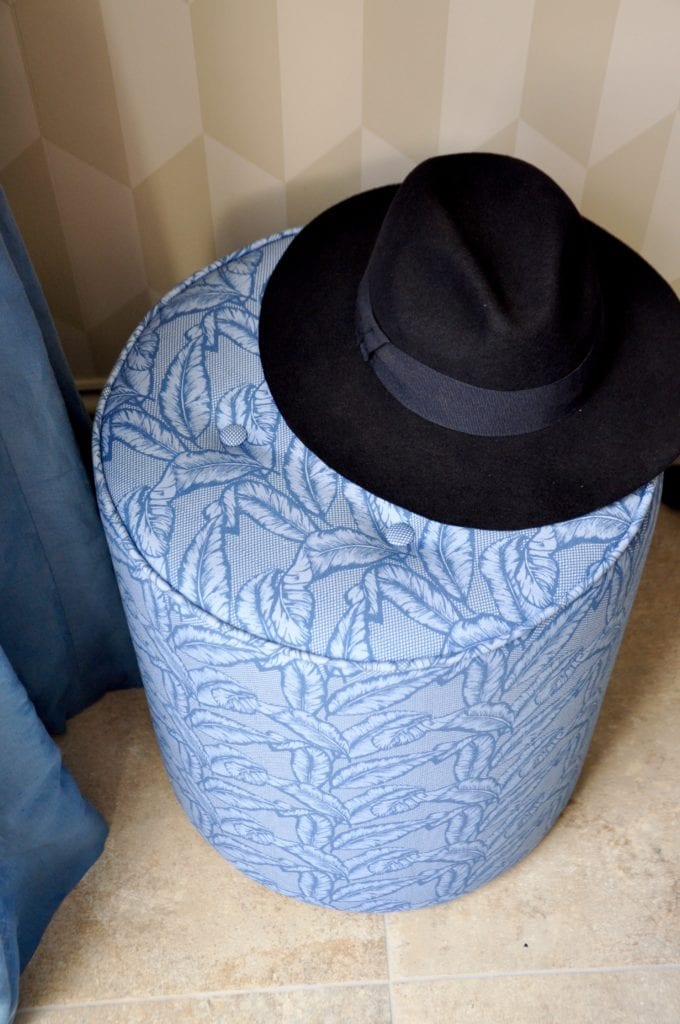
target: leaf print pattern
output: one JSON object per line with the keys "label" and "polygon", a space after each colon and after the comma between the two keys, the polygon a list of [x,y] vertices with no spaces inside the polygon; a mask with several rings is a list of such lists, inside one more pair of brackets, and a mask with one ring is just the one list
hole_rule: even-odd
{"label": "leaf print pattern", "polygon": [[448,649],[453,650],[462,650],[479,646],[485,642],[491,643],[506,632],[507,626],[503,619],[497,616],[482,615],[471,619],[463,620],[453,623],[448,634]]}
{"label": "leaf print pattern", "polygon": [[304,647],[308,637],[313,611],[313,597],[307,588],[291,581],[282,570],[271,570],[253,578],[240,591],[236,607],[236,616],[247,630],[274,640],[281,640],[289,646]]}
{"label": "leaf print pattern", "polygon": [[385,545],[366,536],[358,531],[347,529],[332,530],[310,533],[305,542],[304,551],[314,573],[318,577],[343,569],[365,566],[385,559],[392,553]]}
{"label": "leaf print pattern", "polygon": [[368,619],[365,595],[360,594],[357,600],[352,601],[347,594],[345,600],[349,603],[349,607],[337,624],[335,631],[331,637],[328,647],[329,657],[349,661],[353,660],[366,661],[371,660]]}
{"label": "leaf print pattern", "polygon": [[224,548],[223,535],[218,522],[213,521],[206,524],[198,533],[188,548],[180,568],[180,579],[183,591],[191,601],[220,618],[228,618],[231,610],[229,579],[229,568]]}
{"label": "leaf print pattern", "polygon": [[314,524],[303,510],[296,505],[283,493],[265,484],[247,482],[238,490],[238,503],[241,510],[247,514],[262,527],[275,535],[292,541],[303,542],[310,530],[314,529]]}
{"label": "leaf print pattern", "polygon": [[403,566],[390,566],[380,570],[377,576],[380,592],[399,608],[403,608],[408,616],[413,620],[433,631],[440,633],[448,633],[457,617],[455,607],[449,598],[430,582]]}
{"label": "leaf print pattern", "polygon": [[203,338],[201,328],[190,328],[187,334],[188,344],[180,350],[171,363],[160,388],[159,402],[164,421],[171,422],[176,430],[188,439],[196,441],[207,427],[211,419],[210,385],[202,342]]}
{"label": "leaf print pattern", "polygon": [[154,498],[154,491],[146,486],[132,492],[128,497],[124,507],[126,518],[134,530],[140,550],[150,558],[155,558],[165,553],[170,537],[174,521],[173,507],[163,500],[157,502]]}
{"label": "leaf print pattern", "polygon": [[338,486],[338,476],[308,449],[298,441],[289,445],[284,464],[284,474],[289,492],[305,510],[314,515],[327,513],[335,498]]}
{"label": "leaf print pattern", "polygon": [[111,417],[111,442],[118,441],[139,454],[170,463],[183,451],[184,445],[175,432],[158,419],[140,409],[123,407]]}
{"label": "leaf print pattern", "polygon": [[215,317],[215,325],[218,338],[227,339],[231,345],[236,345],[252,355],[257,356],[259,351],[257,340],[257,321],[253,314],[237,305],[222,305]]}
{"label": "leaf print pattern", "polygon": [[218,451],[202,451],[179,456],[174,460],[173,469],[178,492],[185,492],[204,487],[224,485],[239,480],[248,474],[259,472],[259,465],[250,457],[242,453],[228,457],[225,453]]}
{"label": "leaf print pattern", "polygon": [[134,349],[130,354],[121,374],[121,382],[128,386],[140,396],[145,397],[150,394],[153,380],[153,369],[160,341],[160,337],[157,331],[147,331],[140,337]]}
{"label": "leaf print pattern", "polygon": [[473,532],[462,528],[452,529],[433,522],[428,522],[422,532],[421,549],[423,561],[432,576],[437,579],[439,586],[453,598],[457,600],[466,601],[472,580],[474,568],[474,537]]}
{"label": "leaf print pattern", "polygon": [[255,282],[255,274],[262,260],[262,251],[257,248],[252,248],[239,256],[222,263],[219,270],[220,275],[227,285],[243,297],[247,298],[252,296]]}
{"label": "leaf print pattern", "polygon": [[302,710],[313,713],[318,711],[325,706],[327,699],[327,681],[324,675],[316,665],[309,665],[303,666],[293,661],[283,668],[282,690],[291,708]]}
{"label": "leaf print pattern", "polygon": [[[100,507],[164,762],[187,815],[216,848],[249,876],[293,897],[340,909],[388,912],[449,900],[488,881],[527,853],[553,825],[576,783],[649,545],[659,498],[659,482],[580,519],[535,530],[487,533],[433,523],[369,494],[336,474],[294,438],[273,404],[257,356],[257,315],[266,277],[292,236],[286,232],[217,263],[187,280],[151,312],[123,352],[96,416],[93,454]],[[229,425],[242,425],[248,438],[240,445],[224,445],[219,432]],[[391,526],[408,525],[414,541],[402,548],[389,543]]]}
{"label": "leaf print pattern", "polygon": [[[588,516],[558,524],[553,528],[559,542],[566,543],[577,541],[586,541],[596,543],[616,541],[625,534],[626,530],[634,520],[633,509],[638,502],[633,495],[612,505],[595,511]],[[632,503],[633,508],[629,509]]]}
{"label": "leaf print pattern", "polygon": [[211,281],[197,281],[195,287],[181,291],[181,293],[173,295],[171,303],[165,302],[161,303],[158,308],[161,323],[168,323],[181,314],[204,313],[218,307],[222,307],[225,301],[225,288]]}
{"label": "leaf print pattern", "polygon": [[273,444],[278,416],[266,384],[257,385],[251,384],[228,391],[220,400],[217,407],[216,421],[219,429],[236,424],[244,427],[250,444],[269,448]]}
{"label": "leaf print pattern", "polygon": [[397,673],[379,676],[371,675],[347,684],[329,699],[328,706],[333,713],[365,714],[389,708],[405,700],[426,686],[421,674],[402,677]]}
{"label": "leaf print pattern", "polygon": [[246,663],[251,660],[257,662],[261,654],[261,646],[256,642],[244,640],[237,644],[231,644],[222,649],[222,635],[220,631],[211,626],[206,626],[199,621],[195,624],[189,622],[176,624],[172,631],[171,642],[174,648],[182,650],[183,654],[204,665],[232,667]]}
{"label": "leaf print pattern", "polygon": [[556,539],[553,531],[549,527],[542,530],[539,537],[512,542],[507,558],[508,571],[518,595],[518,604],[528,603],[538,608],[546,608],[551,605],[556,588],[559,568],[553,556],[556,546]]}

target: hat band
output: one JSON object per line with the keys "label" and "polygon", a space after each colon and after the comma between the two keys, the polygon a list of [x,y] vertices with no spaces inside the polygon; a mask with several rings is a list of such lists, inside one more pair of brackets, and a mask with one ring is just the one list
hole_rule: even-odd
{"label": "hat band", "polygon": [[592,378],[596,355],[596,345],[592,345],[584,359],[573,371],[556,381],[532,388],[513,390],[483,388],[458,380],[427,366],[394,345],[376,321],[371,305],[367,282],[364,276],[358,289],[357,304],[357,335],[362,356],[383,385],[398,402],[426,420],[452,430],[477,436],[514,436],[543,429],[578,407]]}

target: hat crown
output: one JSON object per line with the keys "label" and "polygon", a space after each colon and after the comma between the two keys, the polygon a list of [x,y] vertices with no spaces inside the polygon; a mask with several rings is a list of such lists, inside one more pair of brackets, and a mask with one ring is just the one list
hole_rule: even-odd
{"label": "hat crown", "polygon": [[370,259],[367,276],[371,304],[377,322],[393,344],[420,362],[454,379],[483,388],[510,390],[540,387],[570,374],[590,352],[601,327],[600,295],[593,262],[580,215],[567,195],[542,171],[518,159],[477,153],[433,158],[419,165],[402,183],[388,209]]}

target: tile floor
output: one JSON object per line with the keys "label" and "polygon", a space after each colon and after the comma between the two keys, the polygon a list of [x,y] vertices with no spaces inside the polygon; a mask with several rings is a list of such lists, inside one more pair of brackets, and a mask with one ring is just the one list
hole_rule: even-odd
{"label": "tile floor", "polygon": [[141,691],[114,693],[73,720],[62,744],[64,756],[84,790],[112,824],[105,854],[60,908],[22,979],[22,1005],[17,1024],[250,1024],[254,1022],[289,1024],[673,1024],[680,1023],[680,837],[677,826],[680,780],[680,515],[663,508],[652,551],[585,769],[572,800],[550,835],[524,862],[480,890],[447,905],[398,915],[349,915],[305,905],[273,893],[237,873],[193,830],[178,807],[162,768]]}

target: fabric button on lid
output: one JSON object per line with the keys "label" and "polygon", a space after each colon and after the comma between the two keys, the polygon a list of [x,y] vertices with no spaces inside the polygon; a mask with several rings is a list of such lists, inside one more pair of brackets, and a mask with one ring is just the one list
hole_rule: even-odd
{"label": "fabric button on lid", "polygon": [[247,431],[241,424],[231,424],[222,428],[219,433],[222,443],[228,447],[236,447],[241,445],[247,440]]}
{"label": "fabric button on lid", "polygon": [[399,523],[391,526],[385,531],[384,537],[387,543],[396,547],[408,547],[413,543],[415,536],[414,532],[411,526],[405,523]]}

